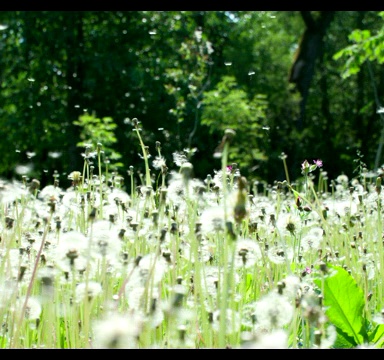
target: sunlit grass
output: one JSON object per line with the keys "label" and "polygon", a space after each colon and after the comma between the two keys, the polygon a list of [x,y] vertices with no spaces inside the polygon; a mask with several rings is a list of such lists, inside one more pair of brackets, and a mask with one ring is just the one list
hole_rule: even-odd
{"label": "sunlit grass", "polygon": [[260,187],[247,181],[235,164],[227,164],[234,130],[227,130],[215,155],[221,158],[222,166],[204,180],[193,178],[193,160],[186,153],[174,151],[174,164],[167,164],[161,153],[161,143],[156,143],[157,156],[151,160],[140,136],[139,121],[134,126],[140,141],[146,172],[137,183],[134,168],[127,169],[128,179],[108,170],[101,160],[102,143],[98,143],[96,149],[87,148],[84,154],[84,167],[70,172],[67,185],[55,182],[40,189],[39,180],[1,181],[1,198],[0,286],[1,348],[284,348],[381,347],[383,342],[383,286],[384,266],[383,255],[381,174],[351,179],[342,174],[336,179],[327,179],[326,165],[315,159],[302,162],[303,178],[291,184],[285,154],[281,160],[288,180]]}

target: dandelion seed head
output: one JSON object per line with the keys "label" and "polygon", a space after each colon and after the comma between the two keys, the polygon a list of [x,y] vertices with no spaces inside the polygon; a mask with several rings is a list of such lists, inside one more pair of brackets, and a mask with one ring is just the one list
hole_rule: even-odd
{"label": "dandelion seed head", "polygon": [[[226,309],[226,323],[225,328],[226,334],[231,334],[239,331],[241,326],[241,321],[240,314],[234,310],[230,309]],[[214,331],[219,332],[220,330],[220,320],[221,312],[220,310],[216,310],[213,314],[213,316],[212,327]]]}
{"label": "dandelion seed head", "polygon": [[213,245],[209,242],[205,240],[202,240],[198,249],[198,255],[197,259],[194,251],[191,251],[191,246],[188,242],[184,242],[180,244],[180,248],[181,256],[185,259],[194,263],[197,261],[204,263],[209,262],[212,258],[215,247],[214,245]]}
{"label": "dandelion seed head", "polygon": [[290,213],[281,213],[279,216],[277,221],[276,226],[282,235],[293,234],[299,234],[302,228],[302,225],[300,217],[296,214]]}
{"label": "dandelion seed head", "polygon": [[138,286],[143,286],[144,287],[150,284],[154,287],[160,283],[164,276],[168,268],[166,261],[163,257],[159,257],[152,253],[150,253],[142,257],[138,265],[131,263],[127,270],[130,275],[130,278],[126,289],[131,288]]}
{"label": "dandelion seed head", "polygon": [[27,190],[22,183],[17,181],[12,181],[14,182],[7,182],[0,184],[2,188],[0,195],[1,202],[3,205],[10,204],[14,203],[14,202],[23,198],[29,198],[30,195]]}
{"label": "dandelion seed head", "polygon": [[267,252],[268,259],[273,263],[276,264],[284,264],[289,263],[292,261],[294,252],[292,248],[290,247],[280,245],[276,245],[271,247],[270,247]]}
{"label": "dandelion seed head", "polygon": [[241,346],[242,349],[289,349],[288,342],[288,335],[286,331],[281,329],[277,329],[269,332],[256,335],[256,339],[252,341],[248,341]]}
{"label": "dandelion seed head", "polygon": [[303,253],[312,252],[316,252],[319,248],[321,243],[322,237],[310,234],[305,234],[301,239],[301,251],[302,249]]}
{"label": "dandelion seed head", "polygon": [[[73,230],[61,234],[60,241],[59,243],[53,251],[53,255],[56,263],[63,271],[67,272],[71,272],[73,265],[76,270],[84,270],[87,263],[86,257],[88,245],[88,241],[87,237],[78,231]],[[72,255],[76,255],[75,257]]]}
{"label": "dandelion seed head", "polygon": [[348,185],[349,179],[347,175],[343,174],[339,175],[336,179],[336,182],[344,187],[346,187]]}
{"label": "dandelion seed head", "polygon": [[102,287],[100,283],[94,281],[90,281],[88,282],[84,282],[80,283],[76,286],[75,293],[76,302],[81,303],[81,302],[93,299],[100,295],[102,292]]}
{"label": "dandelion seed head", "polygon": [[[30,297],[27,302],[27,306],[26,306],[24,315],[25,319],[27,319],[32,321],[40,318],[41,313],[42,309],[41,302],[35,297]],[[23,308],[25,299],[18,299],[16,303],[16,308],[18,312],[21,312]]]}
{"label": "dandelion seed head", "polygon": [[166,161],[164,157],[160,156],[156,156],[154,160],[152,161],[152,165],[155,169],[160,170],[165,168],[166,166]]}
{"label": "dandelion seed head", "polygon": [[120,315],[114,314],[101,320],[97,320],[91,325],[94,333],[93,347],[99,349],[130,349],[138,347],[137,340],[143,325],[143,318],[134,314],[130,315]]}
{"label": "dandelion seed head", "polygon": [[[216,206],[207,208],[201,213],[200,218],[201,226],[201,230],[204,235],[225,231],[226,227],[225,220],[225,214],[223,206]],[[227,221],[234,220],[227,215]]]}
{"label": "dandelion seed head", "polygon": [[204,267],[204,274],[202,286],[203,290],[208,294],[213,297],[216,297],[217,295],[219,281],[221,281],[222,276],[219,268],[215,266],[208,266]]}
{"label": "dandelion seed head", "polygon": [[261,298],[256,302],[255,314],[257,322],[261,325],[269,329],[276,329],[281,328],[289,323],[293,317],[294,309],[293,305],[288,301],[286,297],[280,295],[274,292],[269,292]]}
{"label": "dandelion seed head", "polygon": [[262,253],[259,244],[255,240],[249,239],[242,239],[236,242],[236,247],[235,268],[251,268],[260,263],[262,259]]}
{"label": "dandelion seed head", "polygon": [[283,295],[287,297],[290,301],[296,298],[298,294],[301,289],[301,282],[300,278],[294,275],[289,275],[283,279],[284,284]]}
{"label": "dandelion seed head", "polygon": [[52,185],[48,185],[44,187],[44,188],[40,190],[38,194],[38,198],[42,200],[42,201],[46,201],[51,198],[57,199],[58,200],[63,193],[62,189],[58,187]]}
{"label": "dandelion seed head", "polygon": [[114,188],[107,196],[107,200],[109,204],[116,204],[116,200],[117,200],[122,203],[126,204],[130,202],[131,199],[129,194],[127,194],[127,192],[123,190],[118,188]]}
{"label": "dandelion seed head", "polygon": [[96,257],[102,258],[105,257],[110,260],[115,261],[119,258],[119,254],[121,250],[121,241],[118,235],[120,230],[113,224],[107,220],[98,220],[93,223],[91,232],[89,232],[88,237],[91,242],[92,250],[92,254]]}
{"label": "dandelion seed head", "polygon": [[188,160],[187,156],[182,152],[175,152],[171,155],[173,156],[173,161],[176,165],[180,167],[183,163],[187,162]]}
{"label": "dandelion seed head", "polygon": [[11,305],[14,301],[15,295],[17,294],[18,286],[16,278],[14,279],[16,280],[11,280],[5,279],[2,274],[0,281],[0,310],[2,311],[6,311]]}
{"label": "dandelion seed head", "polygon": [[378,313],[374,314],[374,315],[372,319],[375,323],[380,324],[384,324],[384,309],[383,309]]}

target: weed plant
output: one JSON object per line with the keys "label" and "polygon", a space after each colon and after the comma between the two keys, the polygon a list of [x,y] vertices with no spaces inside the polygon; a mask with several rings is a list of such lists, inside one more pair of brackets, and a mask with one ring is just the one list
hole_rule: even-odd
{"label": "weed plant", "polygon": [[236,133],[228,128],[215,154],[223,164],[203,181],[193,177],[193,159],[186,150],[173,153],[174,170],[170,171],[161,151],[161,143],[156,143],[156,156],[152,159],[140,136],[140,122],[134,118],[133,129],[137,135],[145,164],[145,174],[138,179],[133,167],[129,167],[127,181],[102,163],[103,145],[87,146],[84,155],[84,167],[70,173],[67,187],[61,187],[56,175],[52,183],[41,189],[38,179],[1,182],[0,235],[0,316],[1,322],[0,347],[5,349],[24,348],[108,348],[164,349],[169,348],[251,348],[312,349],[335,348],[381,348],[384,342],[384,301],[383,214],[382,172],[360,173],[358,178],[350,180],[342,174],[330,182],[320,159],[304,160],[301,166],[303,178],[291,184],[285,154],[281,156],[287,180],[268,185],[249,183],[236,164],[228,164],[231,142]]}

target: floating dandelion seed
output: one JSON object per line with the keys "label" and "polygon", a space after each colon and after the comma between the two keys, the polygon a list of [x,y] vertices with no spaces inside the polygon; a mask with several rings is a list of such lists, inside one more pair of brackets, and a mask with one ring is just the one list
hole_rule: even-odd
{"label": "floating dandelion seed", "polygon": [[33,170],[33,168],[32,164],[27,164],[29,165],[17,165],[15,168],[15,172],[19,175],[25,175],[29,173]]}
{"label": "floating dandelion seed", "polygon": [[59,158],[62,154],[63,153],[59,152],[55,151],[57,152],[48,152],[48,156],[51,158],[56,159],[54,158]]}

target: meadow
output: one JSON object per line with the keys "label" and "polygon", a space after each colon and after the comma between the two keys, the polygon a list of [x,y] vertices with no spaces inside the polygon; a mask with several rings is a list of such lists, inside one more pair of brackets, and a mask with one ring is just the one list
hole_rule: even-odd
{"label": "meadow", "polygon": [[71,172],[66,183],[53,176],[52,183],[42,188],[38,179],[2,180],[0,190],[1,210],[0,235],[0,317],[1,321],[0,348],[7,349],[179,349],[276,349],[381,348],[384,343],[384,262],[382,221],[383,211],[382,173],[361,168],[353,180],[341,173],[336,179],[328,179],[326,165],[319,159],[303,159],[301,166],[302,178],[291,183],[285,154],[281,156],[287,179],[271,184],[249,183],[235,163],[227,163],[235,130],[227,129],[215,156],[221,159],[221,167],[202,180],[194,177],[193,156],[186,150],[173,152],[173,164],[168,164],[161,152],[161,144],[156,142],[156,155],[149,156],[148,147],[141,141],[139,121],[134,121],[134,129],[140,142],[145,171],[138,182],[134,167],[127,169],[127,179],[112,171],[102,162],[103,143],[86,147],[83,155],[84,167]]}

